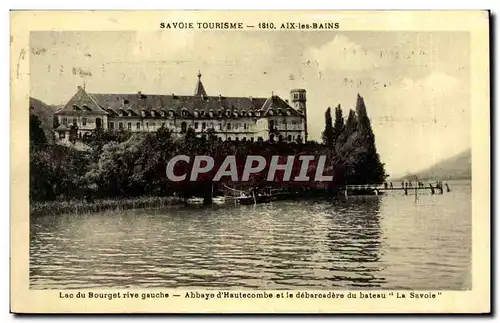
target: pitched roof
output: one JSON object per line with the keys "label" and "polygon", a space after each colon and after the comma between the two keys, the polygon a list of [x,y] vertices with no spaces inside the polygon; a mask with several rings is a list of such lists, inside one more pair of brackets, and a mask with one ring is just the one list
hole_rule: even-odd
{"label": "pitched roof", "polygon": [[201,77],[202,75],[200,71],[198,74],[198,81],[196,86],[194,95],[197,96],[207,96],[207,95],[202,82],[201,81]]}
{"label": "pitched roof", "polygon": [[93,115],[94,114],[106,115],[107,113],[95,100],[92,96],[87,93],[83,88],[79,87],[77,93],[69,100],[67,104],[60,109],[55,112],[57,114],[69,114],[67,113],[76,114],[84,114],[91,111]]}
{"label": "pitched roof", "polygon": [[198,81],[194,96],[170,95],[159,95],[143,94],[140,92],[132,94],[116,94],[88,93],[81,87],[65,106],[56,112],[56,114],[84,114],[88,113],[97,114],[118,115],[121,110],[124,116],[142,116],[142,111],[146,111],[148,116],[151,116],[150,111],[154,110],[155,112],[166,111],[172,111],[179,116],[184,109],[188,116],[193,116],[196,111],[205,111],[206,114],[212,110],[216,116],[219,110],[225,111],[229,110],[233,113],[238,112],[241,116],[241,112],[254,112],[259,111],[261,116],[268,115],[271,109],[277,114],[280,108],[283,114],[290,110],[290,114],[298,116],[303,116],[303,114],[292,107],[276,95],[266,98],[239,97],[207,96],[201,80],[201,73],[198,73]]}
{"label": "pitched roof", "polygon": [[63,124],[61,124],[54,130],[58,131],[62,131],[69,130],[69,128]]}

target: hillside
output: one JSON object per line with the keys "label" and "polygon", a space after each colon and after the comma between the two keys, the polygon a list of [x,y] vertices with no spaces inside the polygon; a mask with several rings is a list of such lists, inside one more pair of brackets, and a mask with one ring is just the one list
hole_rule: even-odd
{"label": "hillside", "polygon": [[414,180],[416,175],[421,180],[425,180],[430,179],[434,180],[439,179],[439,180],[464,179],[471,179],[471,148],[457,155],[442,161],[422,171],[403,177],[403,179],[410,180]]}
{"label": "hillside", "polygon": [[30,106],[30,114],[36,115],[39,119],[41,121],[42,127],[48,141],[52,143],[54,138],[53,125],[53,118],[56,108],[48,105],[41,101],[37,99],[31,97],[29,102]]}

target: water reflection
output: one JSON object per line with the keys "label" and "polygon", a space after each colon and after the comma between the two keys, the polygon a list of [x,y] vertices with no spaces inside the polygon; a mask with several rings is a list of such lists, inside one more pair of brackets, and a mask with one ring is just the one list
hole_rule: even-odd
{"label": "water reflection", "polygon": [[[301,289],[403,288],[407,289],[470,288],[470,191],[455,188],[452,195],[440,197],[421,197],[417,205],[405,196],[351,197],[334,201],[316,200],[278,202],[253,206],[201,208],[174,208],[133,210],[82,215],[43,216],[31,219],[30,254],[30,288],[112,288],[163,287]],[[434,216],[429,212],[434,209],[438,210]],[[451,217],[454,225],[450,226]]]}

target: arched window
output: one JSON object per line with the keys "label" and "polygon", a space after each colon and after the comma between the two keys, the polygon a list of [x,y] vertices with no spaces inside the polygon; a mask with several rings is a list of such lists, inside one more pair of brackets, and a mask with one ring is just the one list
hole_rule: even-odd
{"label": "arched window", "polygon": [[183,108],[181,114],[182,117],[187,117],[188,116],[188,112],[186,108]]}

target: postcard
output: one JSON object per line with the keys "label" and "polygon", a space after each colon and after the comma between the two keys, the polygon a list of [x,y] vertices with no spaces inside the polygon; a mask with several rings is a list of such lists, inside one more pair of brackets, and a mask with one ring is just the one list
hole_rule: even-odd
{"label": "postcard", "polygon": [[490,313],[490,156],[489,11],[11,11],[11,313]]}

